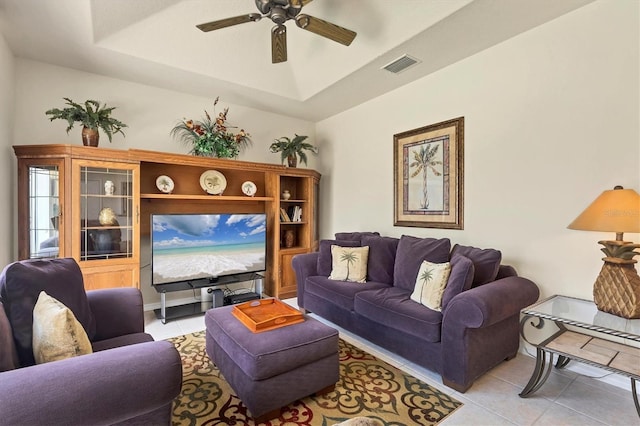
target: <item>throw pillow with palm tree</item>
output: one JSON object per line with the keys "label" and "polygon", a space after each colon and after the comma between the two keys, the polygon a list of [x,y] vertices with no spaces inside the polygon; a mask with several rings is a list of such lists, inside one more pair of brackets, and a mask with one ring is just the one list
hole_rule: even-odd
{"label": "throw pillow with palm tree", "polygon": [[437,264],[425,260],[421,265],[417,277],[415,286],[410,298],[414,301],[437,311],[441,311],[442,307],[442,297],[447,284],[451,269],[451,266],[449,262]]}
{"label": "throw pillow with palm tree", "polygon": [[331,245],[332,261],[332,271],[329,278],[333,280],[356,282],[366,283],[368,254],[369,246],[361,247],[343,247],[336,245]]}

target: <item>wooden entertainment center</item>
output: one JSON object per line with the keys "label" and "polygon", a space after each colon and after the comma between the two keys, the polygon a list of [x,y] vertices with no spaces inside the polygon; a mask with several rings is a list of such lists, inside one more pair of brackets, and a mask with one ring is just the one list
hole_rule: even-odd
{"label": "wooden entertainment center", "polygon": [[[18,162],[18,246],[20,259],[54,257],[74,257],[82,269],[87,289],[130,286],[140,288],[140,243],[150,232],[150,215],[157,213],[265,213],[267,217],[267,267],[263,290],[267,295],[280,298],[294,297],[296,293],[295,276],[291,266],[292,256],[317,250],[319,235],[317,221],[319,173],[311,169],[292,168],[271,164],[201,157],[134,149],[118,150],[59,144],[13,146]],[[221,195],[209,195],[200,186],[200,177],[206,170],[216,170],[225,177],[227,185]],[[162,193],[156,185],[156,179],[163,175],[171,177],[175,185],[171,193]],[[243,194],[242,185],[248,181],[253,182],[257,188],[253,197]],[[280,215],[282,211],[301,211],[301,219],[295,221]],[[280,196],[286,189],[290,195],[287,200]]]}

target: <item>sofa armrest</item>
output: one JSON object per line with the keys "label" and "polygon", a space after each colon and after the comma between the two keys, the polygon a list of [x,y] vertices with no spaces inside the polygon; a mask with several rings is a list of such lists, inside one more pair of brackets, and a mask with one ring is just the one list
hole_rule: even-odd
{"label": "sofa armrest", "polygon": [[523,277],[512,276],[503,278],[463,292],[454,297],[447,306],[443,319],[443,327],[447,326],[452,322],[467,328],[481,328],[490,326],[519,313],[524,308],[536,302],[539,296],[539,290],[536,284]]}
{"label": "sofa armrest", "polygon": [[444,313],[442,327],[442,377],[445,384],[461,392],[466,391],[477,378],[504,360],[516,355],[519,345],[519,333],[520,311],[536,301],[539,295],[538,287],[531,281],[522,277],[512,276],[497,280],[463,292],[454,297],[447,306]]}
{"label": "sofa armrest", "polygon": [[317,275],[317,267],[319,252],[311,252],[313,253],[300,254],[293,257],[292,264],[296,277],[297,289],[297,303],[300,308],[304,308],[304,288],[307,277]]}
{"label": "sofa armrest", "polygon": [[[172,343],[164,341],[137,344],[0,373],[0,419],[2,424],[34,424],[62,425],[113,424],[151,412],[171,403],[180,391],[182,379],[181,358]],[[170,423],[170,409],[167,417]]]}
{"label": "sofa armrest", "polygon": [[144,332],[144,323],[143,300],[140,290],[136,288],[113,288],[109,289],[93,290],[87,292],[87,296],[91,310],[94,316],[96,325],[96,333],[93,340],[98,341],[129,334]]}

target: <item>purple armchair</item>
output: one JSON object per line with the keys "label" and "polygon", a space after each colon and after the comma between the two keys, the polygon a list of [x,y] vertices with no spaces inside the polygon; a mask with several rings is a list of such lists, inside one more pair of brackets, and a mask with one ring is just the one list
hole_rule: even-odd
{"label": "purple armchair", "polygon": [[[171,424],[172,402],[179,393],[182,380],[182,368],[179,354],[171,343],[164,341],[155,342],[151,336],[145,333],[141,292],[129,287],[84,292],[82,274],[74,259],[60,259],[19,261],[6,266],[0,277],[0,424],[97,425],[122,424]],[[31,344],[32,313],[40,291],[45,291],[70,309],[86,331],[94,353],[36,365]]]}

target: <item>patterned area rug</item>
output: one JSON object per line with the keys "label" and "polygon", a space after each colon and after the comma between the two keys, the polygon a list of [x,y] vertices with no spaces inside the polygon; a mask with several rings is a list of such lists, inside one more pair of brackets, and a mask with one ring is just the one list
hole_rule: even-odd
{"label": "patterned area rug", "polygon": [[[334,391],[318,396],[310,396],[282,408],[280,417],[261,424],[268,426],[294,425],[315,426],[329,426],[357,416],[365,416],[376,419],[385,426],[416,425],[435,425],[463,404],[421,381],[382,361],[354,346],[340,339],[340,379]],[[206,353],[204,331],[169,339],[180,352],[183,365],[183,382],[181,394],[174,402],[173,425],[255,425],[245,407],[235,394]]]}

